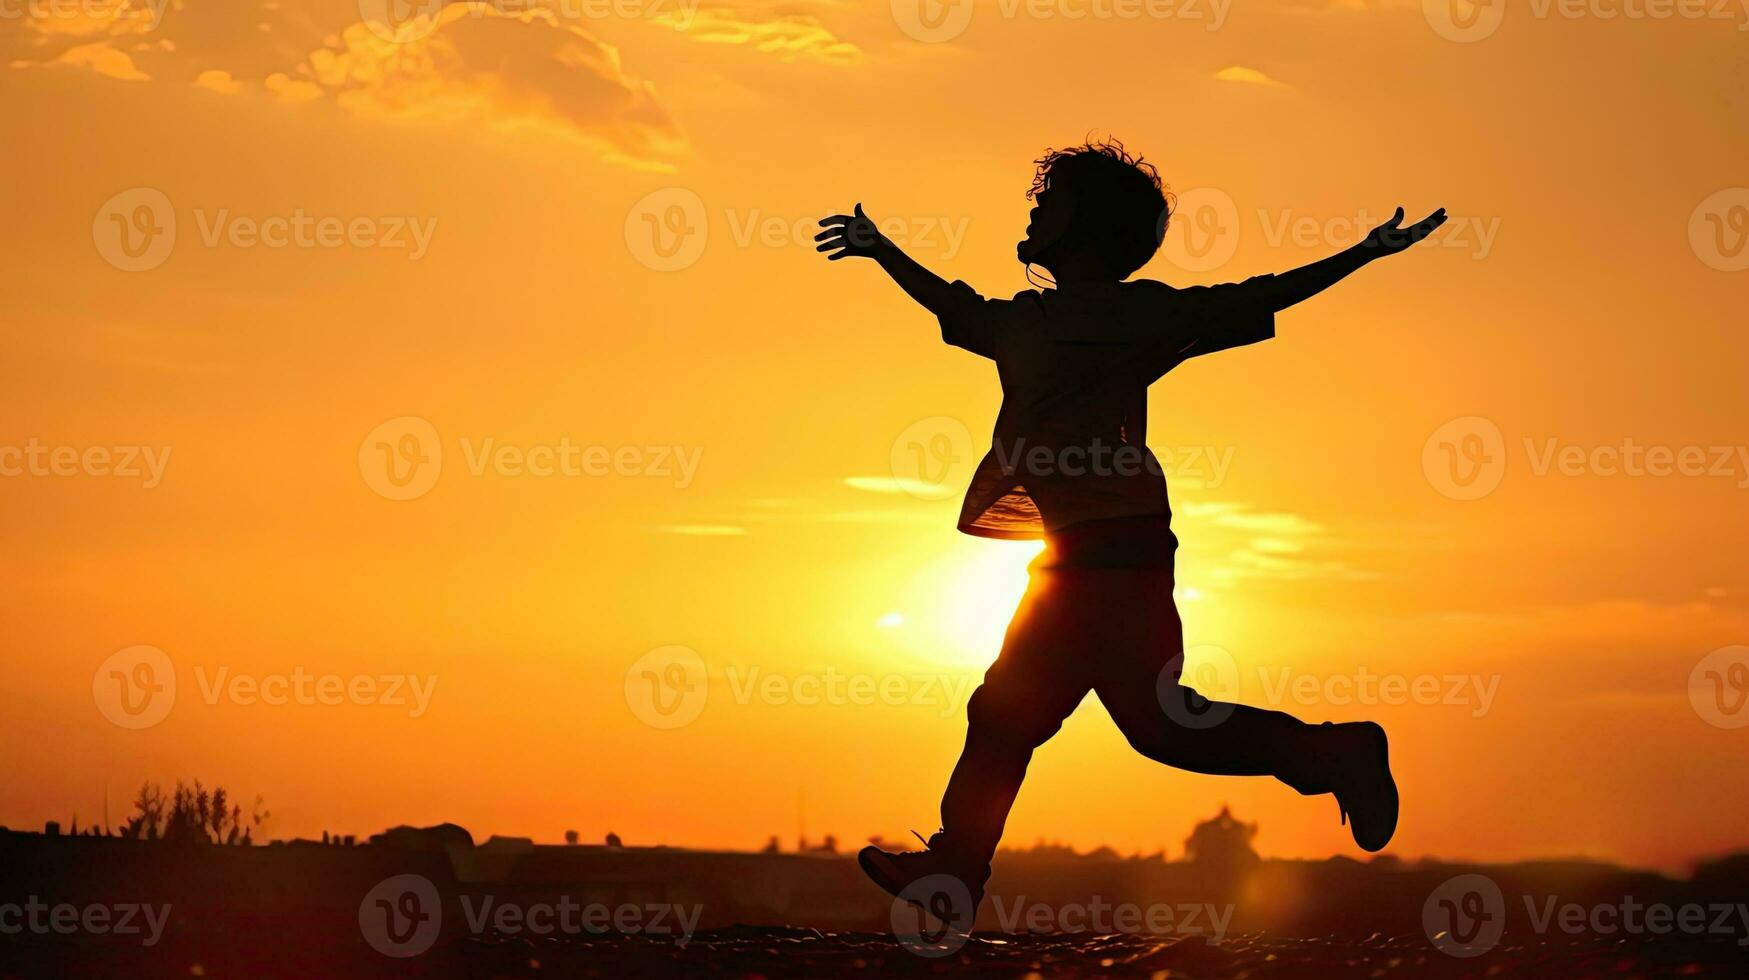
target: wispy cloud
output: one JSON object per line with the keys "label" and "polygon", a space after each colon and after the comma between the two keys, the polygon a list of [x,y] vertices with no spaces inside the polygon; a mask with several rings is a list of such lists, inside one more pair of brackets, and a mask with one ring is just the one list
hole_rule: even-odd
{"label": "wispy cloud", "polygon": [[653,529],[656,533],[684,536],[709,537],[735,537],[746,536],[750,533],[747,528],[735,525],[717,524],[675,524],[658,526]]}
{"label": "wispy cloud", "polygon": [[126,81],[147,81],[151,77],[138,68],[129,54],[112,46],[109,41],[97,41],[68,48],[46,64],[50,66],[68,66],[86,69],[109,78]]}
{"label": "wispy cloud", "polygon": [[1291,512],[1253,510],[1250,504],[1230,501],[1210,502],[1187,501],[1176,504],[1177,517],[1199,529],[1193,535],[1210,538],[1218,546],[1228,546],[1221,563],[1208,572],[1214,583],[1228,583],[1243,579],[1269,579],[1299,581],[1313,579],[1365,580],[1377,575],[1327,555],[1333,544],[1322,524]]}
{"label": "wispy cloud", "polygon": [[695,41],[705,43],[744,46],[787,61],[805,58],[831,63],[850,63],[859,60],[863,54],[857,46],[837,36],[815,17],[804,14],[791,14],[762,20],[727,8],[714,8],[689,14],[682,10],[659,15],[651,19],[653,23],[669,28]]}
{"label": "wispy cloud", "polygon": [[1210,523],[1218,526],[1281,535],[1309,536],[1322,533],[1322,526],[1299,515],[1286,512],[1258,512],[1250,510],[1250,505],[1232,501],[1206,502],[1190,501],[1177,504],[1175,509],[1180,516]]}
{"label": "wispy cloud", "polygon": [[194,84],[198,87],[222,94],[237,94],[241,89],[241,85],[226,71],[218,69],[211,69],[200,73],[194,80]]}
{"label": "wispy cloud", "polygon": [[843,483],[851,488],[874,493],[915,496],[926,499],[937,498],[943,496],[943,488],[939,485],[908,478],[889,476],[853,476],[844,478]]}
{"label": "wispy cloud", "polygon": [[1285,89],[1290,87],[1258,70],[1247,67],[1234,65],[1222,69],[1216,72],[1213,77],[1218,80],[1246,84]]}

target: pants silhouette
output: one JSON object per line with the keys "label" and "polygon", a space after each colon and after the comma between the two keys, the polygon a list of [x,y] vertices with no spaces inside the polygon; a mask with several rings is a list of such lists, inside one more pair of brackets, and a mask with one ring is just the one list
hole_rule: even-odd
{"label": "pants silhouette", "polygon": [[1206,774],[1275,776],[1303,793],[1326,792],[1315,727],[1282,712],[1209,701],[1179,683],[1184,631],[1173,600],[1175,539],[1165,517],[1090,522],[1065,529],[1029,567],[1030,584],[1008,631],[999,656],[969,701],[967,740],[942,801],[942,830],[957,852],[987,863],[994,851],[1034,750],[1052,737],[1090,690],[1095,692],[1131,745],[1144,756],[1177,768]]}

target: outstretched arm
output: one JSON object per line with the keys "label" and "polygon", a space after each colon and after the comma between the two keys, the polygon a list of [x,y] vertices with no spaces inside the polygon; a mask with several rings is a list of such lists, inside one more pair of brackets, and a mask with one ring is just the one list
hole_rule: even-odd
{"label": "outstretched arm", "polygon": [[1424,239],[1446,221],[1445,209],[1441,208],[1410,227],[1402,227],[1403,209],[1398,207],[1392,219],[1372,230],[1364,241],[1338,254],[1273,277],[1266,298],[1273,309],[1278,311],[1290,307],[1323,291],[1375,259],[1397,254]]}
{"label": "outstretched arm", "polygon": [[830,252],[828,259],[834,261],[847,256],[874,258],[885,272],[914,300],[937,316],[947,313],[955,302],[963,302],[964,296],[943,279],[912,259],[878,231],[874,221],[864,214],[862,205],[858,202],[852,215],[832,215],[818,222],[824,229],[816,238],[818,252]]}

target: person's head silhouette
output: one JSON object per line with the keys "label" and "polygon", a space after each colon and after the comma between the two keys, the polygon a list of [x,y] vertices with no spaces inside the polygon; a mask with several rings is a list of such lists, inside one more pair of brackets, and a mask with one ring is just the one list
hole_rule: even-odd
{"label": "person's head silhouette", "polygon": [[1025,238],[1016,248],[1020,262],[1042,266],[1059,282],[1122,281],[1151,259],[1161,242],[1169,215],[1169,197],[1154,166],[1126,152],[1121,143],[1114,140],[1049,151],[1036,162],[1037,170],[1027,196],[1035,202]]}

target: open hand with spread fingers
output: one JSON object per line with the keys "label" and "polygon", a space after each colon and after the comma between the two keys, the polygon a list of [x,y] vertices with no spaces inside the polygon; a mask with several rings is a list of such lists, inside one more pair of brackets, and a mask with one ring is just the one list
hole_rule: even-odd
{"label": "open hand with spread fingers", "polygon": [[1399,206],[1391,219],[1370,231],[1363,245],[1375,254],[1371,257],[1381,257],[1396,254],[1420,242],[1446,222],[1447,216],[1444,208],[1440,208],[1420,221],[1406,228],[1401,226],[1406,213]]}
{"label": "open hand with spread fingers", "polygon": [[876,257],[881,249],[891,245],[879,232],[874,221],[866,216],[859,202],[851,215],[833,215],[820,220],[819,225],[825,229],[816,236],[817,252],[828,253],[828,259],[834,261],[847,256]]}

